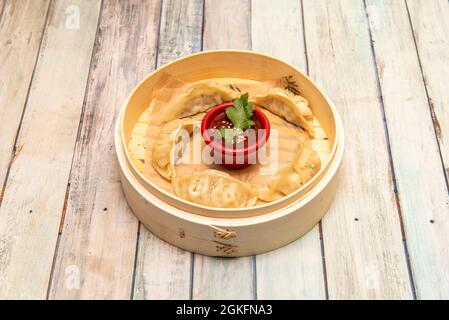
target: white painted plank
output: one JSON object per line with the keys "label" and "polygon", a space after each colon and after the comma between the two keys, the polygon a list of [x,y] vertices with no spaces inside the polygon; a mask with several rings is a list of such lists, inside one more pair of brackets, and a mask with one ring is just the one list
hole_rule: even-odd
{"label": "white painted plank", "polygon": [[[261,299],[326,299],[319,230],[317,225],[307,234],[300,239],[282,248],[256,257],[257,283],[257,297]],[[266,53],[277,57],[296,66],[302,71],[307,72],[307,67],[304,43],[304,39],[301,2],[294,0],[284,0],[274,3],[268,0],[258,0],[252,2],[252,46],[253,50]],[[278,277],[272,275],[283,275]]]}
{"label": "white painted plank", "polygon": [[342,117],[346,135],[345,157],[342,164],[340,185],[334,203],[323,220],[323,234],[329,299],[397,299],[412,298],[412,294],[402,240],[400,222],[394,196],[389,161],[389,157],[378,90],[376,84],[376,74],[370,44],[367,20],[363,1],[342,0],[342,1],[304,0],[305,31],[310,75],[326,92],[335,103]]}
{"label": "white painted plank", "polygon": [[445,0],[436,0],[430,1],[420,0],[406,1],[415,37],[416,43],[425,83],[429,97],[429,101],[433,112],[433,120],[442,155],[444,161],[446,177],[449,179],[449,98],[447,82],[449,75],[449,2]]}
{"label": "white painted plank", "polygon": [[[200,255],[195,255],[194,259],[193,278],[193,299],[250,299],[254,298],[254,289],[253,257],[247,257],[231,259],[208,257]],[[220,49],[250,49],[249,45],[250,41],[250,5],[249,0],[230,0],[226,1],[206,0],[205,5],[203,50]]]}
{"label": "white painted plank", "polygon": [[[85,111],[82,120],[82,126],[73,163],[67,207],[53,275],[50,299],[129,299],[131,295],[137,238],[138,222],[130,210],[122,193],[118,173],[116,156],[114,152],[113,129],[119,109],[137,83],[148,73],[154,69],[156,58],[157,33],[159,28],[160,2],[139,0],[123,1],[108,0],[103,2],[98,35],[87,92]],[[126,55],[120,53],[127,51]]]}
{"label": "white painted plank", "polygon": [[[177,248],[159,239],[141,225],[136,266],[134,298],[139,299],[190,299],[191,285],[192,253]],[[202,17],[203,11],[203,1],[197,0],[165,0],[162,7],[161,26],[159,36],[158,67],[178,57],[201,50]]]}
{"label": "white painted plank", "polygon": [[222,49],[236,49],[249,50],[251,47],[251,36],[250,31],[251,25],[250,6],[251,0],[229,0],[225,1],[205,0],[204,18],[203,50]]}
{"label": "white painted plank", "polygon": [[[390,140],[392,156],[405,231],[416,290],[417,297],[421,299],[449,299],[449,211],[449,199],[438,147],[416,50],[406,6],[404,2],[388,0],[381,1],[367,0],[367,7],[374,43],[374,47]],[[436,60],[431,62],[427,60],[427,65],[434,64],[433,68],[437,68],[440,61]],[[435,53],[435,57],[442,55],[448,57],[447,53]],[[419,17],[428,13],[422,10]],[[447,96],[447,83],[444,95]],[[429,2],[421,8],[430,6]],[[442,86],[437,83],[437,90]],[[446,1],[446,11],[449,6]],[[440,20],[444,24],[448,21]],[[431,30],[427,34],[435,32]],[[443,62],[441,68],[445,67]]]}
{"label": "white painted plank", "polygon": [[[0,48],[0,95],[0,188],[2,187],[14,148],[14,144],[19,126],[38,53],[40,42],[42,37],[49,4],[49,0],[41,0],[37,1],[10,1],[6,2],[0,1]],[[0,189],[0,202],[2,197]]]}
{"label": "white painted plank", "polygon": [[[45,298],[54,254],[77,132],[100,9],[100,1],[72,0],[52,1],[48,22],[27,105],[18,140],[18,150],[11,168],[0,210],[0,298]],[[68,8],[72,10],[73,16],[67,15]],[[78,24],[76,19],[78,12],[80,20]]]}

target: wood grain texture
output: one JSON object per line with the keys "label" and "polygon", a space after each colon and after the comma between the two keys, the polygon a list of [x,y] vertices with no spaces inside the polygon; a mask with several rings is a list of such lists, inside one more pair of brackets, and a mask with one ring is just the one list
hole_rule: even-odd
{"label": "wood grain texture", "polygon": [[[449,238],[449,198],[437,142],[430,113],[425,89],[405,3],[401,1],[377,1],[367,0],[367,9],[374,42],[374,47],[390,140],[392,156],[405,231],[416,290],[417,297],[421,299],[449,299],[449,294]],[[444,83],[435,85],[437,90]],[[440,61],[432,61],[436,67]],[[434,33],[433,29],[426,33]],[[444,71],[444,63],[440,66]],[[431,4],[427,1],[425,7]],[[419,15],[426,13],[422,10]],[[449,8],[446,2],[446,10]]]}
{"label": "wood grain texture", "polygon": [[250,6],[251,0],[231,0],[225,1],[209,0],[205,0],[204,17],[203,50],[220,49],[236,49],[249,50],[251,47],[251,23]]}
{"label": "wood grain texture", "polygon": [[[208,257],[196,254],[194,258],[192,299],[254,299],[254,289],[253,257],[248,257],[232,259]],[[249,0],[234,0],[226,1],[206,0],[205,5],[203,48],[205,50],[220,49],[250,49],[250,4]]]}
{"label": "wood grain texture", "polygon": [[[137,83],[155,67],[157,34],[159,25],[160,1],[151,1],[135,0],[129,1],[107,0],[103,3],[95,52],[93,57],[81,130],[77,145],[73,164],[65,218],[54,270],[50,299],[129,299],[131,295],[138,226],[138,222],[130,210],[122,193],[118,171],[112,132],[121,106]],[[75,270],[79,281],[73,284]]]}
{"label": "wood grain texture", "polygon": [[203,0],[181,0],[179,1],[170,0],[164,1],[161,15],[160,35],[158,54],[158,67],[178,58],[201,50],[202,38]]}
{"label": "wood grain texture", "polygon": [[[135,277],[134,299],[186,299],[190,298],[191,287],[192,253],[183,250],[170,245],[151,234],[148,230],[141,226],[139,240]],[[203,12],[203,1],[197,0],[164,0],[162,6],[157,63],[158,67],[178,57],[202,50],[201,49],[202,20]]]}
{"label": "wood grain texture", "polygon": [[[52,265],[66,189],[77,133],[100,8],[100,1],[72,0],[52,1],[47,25],[27,104],[18,139],[18,146],[8,179],[2,204],[0,208],[0,285],[0,298],[45,298]],[[67,23],[67,9],[71,5],[79,9],[80,24]]]}
{"label": "wood grain texture", "polygon": [[406,1],[410,18],[414,33],[421,66],[428,95],[430,106],[432,110],[433,121],[445,167],[446,179],[449,179],[449,96],[447,86],[447,81],[449,73],[449,2],[444,0],[427,1],[421,0]]}
{"label": "wood grain texture", "polygon": [[[38,54],[40,42],[42,37],[49,4],[48,0],[38,1],[12,1],[6,2],[0,1],[0,66],[0,137],[0,184],[2,187],[14,149],[14,144],[24,108],[34,68]],[[0,189],[0,203],[2,195]]]}
{"label": "wood grain texture", "polygon": [[[257,297],[261,299],[325,299],[325,287],[319,230],[317,225],[307,234],[298,240],[282,248],[256,257],[257,283]],[[304,39],[301,2],[294,0],[279,1],[274,6],[272,1],[266,0],[252,1],[252,44],[253,50],[276,56],[306,72],[307,67],[304,43]],[[283,275],[278,277],[272,275]]]}
{"label": "wood grain texture", "polygon": [[334,203],[323,220],[323,237],[326,261],[328,291],[330,299],[346,299],[351,298],[364,299],[413,298],[402,241],[400,222],[393,191],[387,144],[382,118],[381,105],[376,84],[376,74],[372,55],[365,9],[362,1],[328,1],[305,0],[304,4],[305,30],[310,75],[312,79],[316,80],[335,103],[341,114],[346,134],[346,144],[345,157],[342,164],[340,185]]}

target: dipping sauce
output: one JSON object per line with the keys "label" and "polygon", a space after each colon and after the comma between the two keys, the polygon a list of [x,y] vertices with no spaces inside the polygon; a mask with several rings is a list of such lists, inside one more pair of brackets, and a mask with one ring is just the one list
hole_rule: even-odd
{"label": "dipping sauce", "polygon": [[[221,136],[221,144],[225,145],[226,143],[230,144],[230,139],[225,139],[220,133],[220,129],[235,129],[233,124],[228,118],[224,111],[214,115],[211,119],[207,126],[207,129],[211,129],[214,134],[214,138]],[[248,147],[248,135],[243,132],[232,139],[232,146],[235,150],[235,148],[241,148]],[[253,116],[250,120],[253,120],[255,124],[249,129],[254,129],[254,135],[255,139],[251,141],[256,144],[258,140],[258,130],[263,128],[261,121],[258,117]]]}
{"label": "dipping sauce", "polygon": [[[229,169],[242,169],[253,163],[251,160],[259,148],[265,144],[269,137],[270,131],[270,125],[268,120],[264,113],[259,109],[255,107],[251,119],[255,123],[252,127],[229,137],[225,139],[222,134],[223,129],[234,130],[234,126],[227,116],[225,110],[229,107],[234,106],[233,102],[229,102],[214,107],[207,112],[202,121],[201,126],[201,133],[205,143],[213,149],[214,156],[222,160],[217,163]],[[230,156],[231,161],[227,161]],[[220,140],[216,141],[217,137]]]}

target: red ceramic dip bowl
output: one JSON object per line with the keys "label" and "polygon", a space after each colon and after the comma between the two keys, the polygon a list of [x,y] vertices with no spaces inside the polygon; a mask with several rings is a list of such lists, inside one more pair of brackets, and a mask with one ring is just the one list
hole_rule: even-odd
{"label": "red ceramic dip bowl", "polygon": [[233,101],[216,106],[209,110],[204,117],[201,124],[201,133],[205,142],[213,151],[215,160],[222,159],[217,162],[224,167],[231,169],[241,169],[247,167],[254,162],[257,150],[265,144],[269,137],[270,133],[270,125],[268,119],[260,109],[255,106],[252,118],[256,125],[253,126],[255,139],[249,139],[243,143],[226,143],[217,132],[219,128],[217,124],[229,122],[225,113],[226,108],[234,105]]}

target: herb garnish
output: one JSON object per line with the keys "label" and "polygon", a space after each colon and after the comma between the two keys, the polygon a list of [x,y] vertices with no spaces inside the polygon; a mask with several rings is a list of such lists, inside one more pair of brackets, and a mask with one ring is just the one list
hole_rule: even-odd
{"label": "herb garnish", "polygon": [[233,129],[221,128],[220,133],[223,138],[229,140],[241,134],[245,130],[250,128],[256,124],[251,118],[253,114],[254,110],[254,103],[248,101],[248,93],[246,93],[237,98],[233,100],[234,105],[230,107],[226,108],[225,112],[227,117],[232,123],[234,127]]}
{"label": "herb garnish", "polygon": [[285,75],[284,79],[286,83],[285,87],[283,88],[289,91],[295,95],[300,95],[300,91],[299,91],[297,83],[293,80],[293,76],[292,75],[286,76]]}

